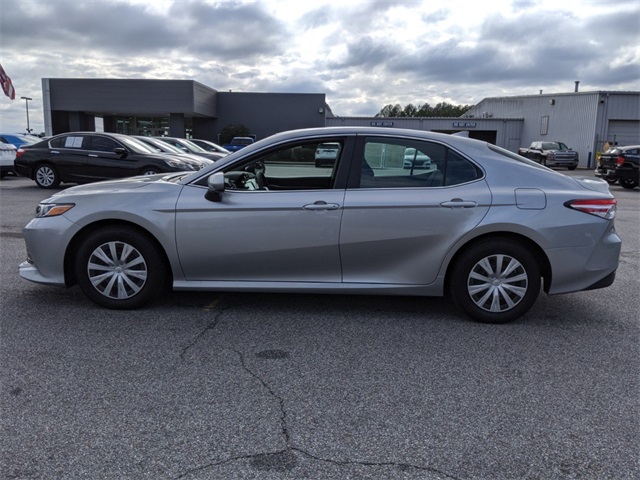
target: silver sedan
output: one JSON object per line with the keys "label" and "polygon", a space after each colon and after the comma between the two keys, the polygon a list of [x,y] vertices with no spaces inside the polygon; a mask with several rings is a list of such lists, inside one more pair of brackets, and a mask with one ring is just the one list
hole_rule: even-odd
{"label": "silver sedan", "polygon": [[[91,300],[107,308],[125,309],[142,307],[170,285],[176,290],[295,292],[438,296],[449,294],[462,311],[478,321],[497,323],[510,321],[528,312],[541,291],[558,294],[605,287],[613,283],[622,245],[614,227],[616,202],[606,182],[598,179],[571,178],[488,143],[462,137],[410,130],[371,128],[322,128],[286,132],[261,140],[197,172],[137,177],[68,188],[43,201],[23,232],[28,256],[18,269],[23,278],[39,283],[61,286],[78,285]],[[315,167],[315,149],[326,142],[339,145],[335,163],[322,168]],[[405,150],[416,149],[431,159],[430,169],[404,169]]]}

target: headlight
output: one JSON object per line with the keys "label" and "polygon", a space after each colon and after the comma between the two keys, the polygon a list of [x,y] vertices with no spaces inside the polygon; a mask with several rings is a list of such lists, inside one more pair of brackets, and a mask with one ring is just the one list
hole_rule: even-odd
{"label": "headlight", "polygon": [[35,216],[37,218],[49,217],[53,217],[58,216],[63,214],[75,206],[75,204],[52,204],[40,203],[36,209]]}

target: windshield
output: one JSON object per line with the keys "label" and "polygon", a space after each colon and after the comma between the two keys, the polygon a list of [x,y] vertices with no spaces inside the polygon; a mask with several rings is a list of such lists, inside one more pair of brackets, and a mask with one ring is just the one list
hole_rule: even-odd
{"label": "windshield", "polygon": [[192,152],[201,153],[206,153],[206,150],[192,142],[186,139],[180,139],[179,143],[183,145]]}
{"label": "windshield", "polygon": [[543,149],[546,150],[569,150],[569,148],[564,143],[560,142],[544,142],[543,145]]}
{"label": "windshield", "polygon": [[161,152],[179,154],[184,154],[185,152],[179,148],[173,145],[163,141],[152,138],[141,139],[142,142],[150,144],[154,148]]}
{"label": "windshield", "polygon": [[130,137],[124,136],[120,136],[122,137],[118,137],[118,140],[125,144],[129,148],[136,153],[141,153],[145,154],[152,153],[157,153],[154,148],[148,145],[137,139]]}

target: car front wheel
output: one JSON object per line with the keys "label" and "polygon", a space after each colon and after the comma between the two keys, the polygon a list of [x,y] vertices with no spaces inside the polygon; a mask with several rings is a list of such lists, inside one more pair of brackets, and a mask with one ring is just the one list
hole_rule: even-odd
{"label": "car front wheel", "polygon": [[507,239],[488,239],[472,246],[461,254],[452,267],[449,284],[449,291],[456,303],[470,316],[476,320],[486,323],[504,323],[514,320],[527,312],[538,297],[541,286],[541,278],[540,269],[534,256],[522,245]]}
{"label": "car front wheel", "polygon": [[52,188],[56,188],[60,183],[60,179],[59,175],[53,166],[46,164],[42,164],[37,167],[34,173],[34,179],[37,185],[42,188],[48,189]]}
{"label": "car front wheel", "polygon": [[133,309],[141,307],[159,294],[165,284],[166,272],[158,248],[145,234],[126,227],[108,227],[94,232],[84,239],[78,251],[75,263],[75,273],[79,286],[90,299],[101,306],[112,309]]}

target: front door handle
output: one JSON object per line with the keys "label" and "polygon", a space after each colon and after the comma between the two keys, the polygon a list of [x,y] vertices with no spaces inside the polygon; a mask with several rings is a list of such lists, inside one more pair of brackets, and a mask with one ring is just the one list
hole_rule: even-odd
{"label": "front door handle", "polygon": [[454,198],[454,199],[440,203],[440,206],[450,208],[473,208],[477,206],[477,202],[473,201],[466,201],[462,199],[458,198]]}
{"label": "front door handle", "polygon": [[323,201],[317,201],[312,204],[308,204],[303,206],[304,209],[309,210],[336,210],[340,208],[339,204],[332,203],[328,203]]}

